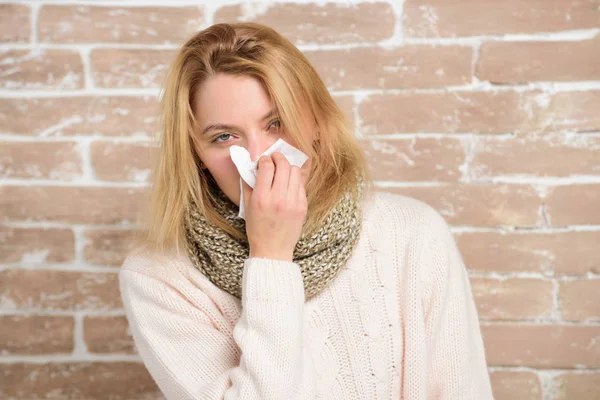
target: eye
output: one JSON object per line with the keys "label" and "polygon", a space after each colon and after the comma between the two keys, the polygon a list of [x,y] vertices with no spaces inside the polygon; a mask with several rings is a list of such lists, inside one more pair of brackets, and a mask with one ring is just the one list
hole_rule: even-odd
{"label": "eye", "polygon": [[275,128],[280,128],[281,124],[280,120],[279,119],[272,121],[269,127],[274,127],[272,126],[276,125]]}
{"label": "eye", "polygon": [[225,141],[220,141],[219,139],[224,137],[231,136],[233,135],[227,133],[223,133],[215,138],[212,142],[215,143],[222,143]]}

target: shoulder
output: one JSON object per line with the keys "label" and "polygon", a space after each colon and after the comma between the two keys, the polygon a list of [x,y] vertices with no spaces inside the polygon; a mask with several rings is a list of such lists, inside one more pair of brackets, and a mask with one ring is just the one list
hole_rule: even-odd
{"label": "shoulder", "polygon": [[163,281],[169,281],[177,277],[182,277],[186,275],[188,270],[186,262],[187,258],[185,254],[178,253],[174,250],[159,252],[146,246],[142,246],[131,250],[122,263],[120,271],[120,278],[122,279],[124,275],[135,275],[140,274]]}
{"label": "shoulder", "polygon": [[440,258],[445,252],[458,253],[449,225],[444,218],[435,208],[420,200],[407,196],[385,192],[373,192],[370,199],[366,204],[364,221],[367,238],[372,248],[386,259],[398,263],[398,268],[406,269],[407,273],[412,273],[420,275],[422,279],[427,280],[433,272],[431,263],[425,262],[428,257]]}
{"label": "shoulder", "polygon": [[374,191],[369,193],[364,208],[364,220],[367,224],[384,225],[389,229],[400,230],[423,236],[429,235],[432,230],[447,229],[448,226],[443,216],[434,208],[428,204],[413,197],[381,191]]}
{"label": "shoulder", "polygon": [[443,216],[433,207],[419,200],[406,196],[387,193],[378,193],[374,204],[376,210],[372,216],[373,220],[385,221],[386,217],[390,221],[389,226],[392,232],[397,250],[402,249],[403,254],[411,254],[415,255],[404,260],[413,260],[413,262],[407,262],[406,268],[419,276],[425,288],[425,293],[429,292],[433,283],[441,277],[445,279],[450,276],[455,277],[466,277],[466,270],[461,255],[449,224]]}

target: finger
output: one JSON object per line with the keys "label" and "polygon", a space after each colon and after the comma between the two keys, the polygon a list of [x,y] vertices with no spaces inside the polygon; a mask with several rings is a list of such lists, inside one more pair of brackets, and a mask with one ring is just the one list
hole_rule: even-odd
{"label": "finger", "polygon": [[267,156],[263,156],[259,158],[258,164],[257,181],[254,190],[260,193],[269,193],[272,187],[275,167],[271,157]]}
{"label": "finger", "polygon": [[283,154],[279,152],[276,152],[271,155],[275,164],[275,173],[274,177],[272,191],[277,195],[279,199],[287,199],[288,184],[290,176],[290,165],[288,161]]}

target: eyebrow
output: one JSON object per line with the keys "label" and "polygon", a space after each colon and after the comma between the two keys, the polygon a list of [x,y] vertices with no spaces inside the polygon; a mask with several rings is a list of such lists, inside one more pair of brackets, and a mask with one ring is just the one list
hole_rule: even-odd
{"label": "eyebrow", "polygon": [[[202,135],[204,135],[209,132],[213,130],[221,129],[226,130],[240,130],[242,129],[234,125],[230,125],[218,123],[216,124],[212,124],[205,127],[202,131]],[[276,110],[275,108],[270,111],[266,115],[262,117],[261,121],[263,121],[278,115],[277,108]]]}

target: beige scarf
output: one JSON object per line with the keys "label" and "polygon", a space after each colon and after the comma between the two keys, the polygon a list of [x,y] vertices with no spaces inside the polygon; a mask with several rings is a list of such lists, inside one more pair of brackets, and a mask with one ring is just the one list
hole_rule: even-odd
{"label": "beige scarf", "polygon": [[[300,266],[305,290],[305,300],[309,300],[324,290],[340,271],[351,256],[353,248],[358,241],[362,220],[359,202],[364,190],[364,180],[361,179],[358,190],[345,193],[330,211],[321,227],[308,237],[303,233],[295,247],[292,260]],[[211,282],[239,299],[242,295],[241,286],[244,262],[249,256],[249,246],[247,240],[238,240],[208,221],[192,203],[185,222],[186,243],[190,258],[195,267],[207,277]],[[214,184],[215,208],[228,222],[233,227],[245,235],[245,220],[237,217],[239,208]]]}

